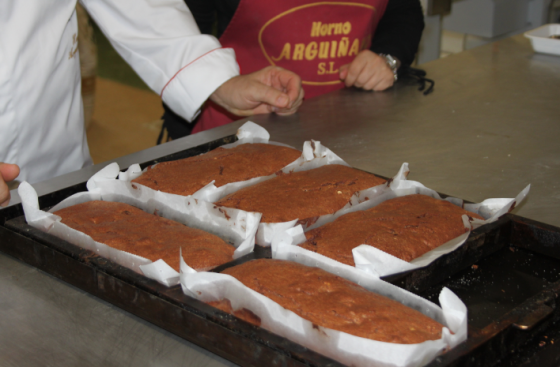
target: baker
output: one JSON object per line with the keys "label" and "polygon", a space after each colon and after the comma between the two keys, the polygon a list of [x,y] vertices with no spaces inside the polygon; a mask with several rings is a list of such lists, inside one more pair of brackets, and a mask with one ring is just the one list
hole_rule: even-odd
{"label": "baker", "polygon": [[[231,47],[235,50],[242,74],[249,73],[269,65],[276,65],[295,72],[302,77],[305,99],[346,87],[355,87],[367,90],[382,91],[392,86],[396,79],[399,65],[411,65],[417,51],[424,25],[422,8],[419,0],[369,0],[326,2],[306,0],[273,0],[269,1],[247,0],[186,0],[202,33],[209,34],[215,32],[215,23],[220,41],[225,47]],[[208,103],[194,127],[166,108],[164,116],[164,127],[172,139],[201,131],[228,123],[240,118],[213,103]]]}
{"label": "baker", "polygon": [[[78,30],[75,8],[77,0],[5,0],[0,3],[0,161],[17,165],[0,164],[0,204],[6,205],[10,195],[6,183],[19,174],[19,179],[33,183],[92,165],[84,129],[77,38]],[[303,95],[299,77],[293,73],[274,67],[257,70],[249,75],[240,76],[234,52],[231,48],[223,48],[213,36],[201,35],[191,13],[181,0],[168,0],[163,4],[157,0],[81,0],[82,4],[121,55],[153,90],[160,94],[165,103],[188,122],[198,115],[201,105],[209,98],[219,106],[238,115],[274,112],[281,114],[291,114],[300,106]]]}

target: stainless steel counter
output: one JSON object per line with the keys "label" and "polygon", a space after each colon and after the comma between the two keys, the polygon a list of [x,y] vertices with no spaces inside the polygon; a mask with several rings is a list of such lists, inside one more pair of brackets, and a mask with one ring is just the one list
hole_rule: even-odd
{"label": "stainless steel counter", "polygon": [[[289,117],[257,116],[250,119],[268,129],[273,140],[300,147],[305,140],[314,139],[322,142],[353,166],[385,176],[393,176],[403,162],[409,162],[411,170],[410,178],[438,191],[476,202],[491,197],[513,197],[530,182],[532,192],[516,214],[549,224],[560,226],[560,124],[560,105],[557,94],[560,89],[560,57],[534,54],[528,41],[521,36],[517,36],[422,65],[436,84],[434,93],[425,96],[411,83],[402,79],[395,88],[383,93],[370,93],[353,90],[340,91],[306,101],[297,115]],[[3,366],[153,366],[227,366],[232,364],[160,329],[27,265],[0,254],[0,354]],[[231,134],[246,120],[235,123],[146,150],[117,160],[122,167],[159,157]],[[84,181],[107,163],[93,167],[35,185],[40,195]]]}

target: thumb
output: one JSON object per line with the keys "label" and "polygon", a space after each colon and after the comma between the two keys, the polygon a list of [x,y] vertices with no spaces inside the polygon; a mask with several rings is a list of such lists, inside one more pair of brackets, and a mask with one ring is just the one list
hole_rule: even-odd
{"label": "thumb", "polygon": [[289,96],[285,93],[279,90],[264,84],[259,83],[259,91],[256,95],[258,100],[256,101],[258,102],[267,104],[275,108],[287,108],[290,104],[290,100]]}
{"label": "thumb", "polygon": [[10,197],[9,188],[7,182],[13,181],[19,174],[19,167],[14,164],[7,164],[0,162],[0,207],[4,207],[8,205],[10,201]]}
{"label": "thumb", "polygon": [[20,171],[19,167],[15,164],[11,164],[0,162],[0,174],[5,182],[9,182],[14,180],[19,175]]}

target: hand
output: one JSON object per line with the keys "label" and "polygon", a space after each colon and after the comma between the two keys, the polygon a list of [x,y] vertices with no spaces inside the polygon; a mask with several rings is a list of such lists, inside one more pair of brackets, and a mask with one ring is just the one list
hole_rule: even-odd
{"label": "hand", "polygon": [[247,116],[274,112],[279,115],[290,115],[296,112],[303,100],[304,92],[301,86],[301,78],[294,73],[279,67],[270,66],[250,74],[237,76],[228,80],[217,89],[210,97],[210,99],[230,112],[239,116]]}
{"label": "hand", "polygon": [[9,164],[0,162],[0,206],[4,207],[8,205],[10,200],[10,194],[9,189],[7,184],[15,179],[19,174],[20,170],[18,166],[14,164]]}
{"label": "hand", "polygon": [[352,86],[367,90],[382,91],[390,87],[394,84],[394,75],[391,69],[387,64],[384,58],[369,50],[362,50],[351,63],[341,66],[339,73],[340,78],[348,88]]}

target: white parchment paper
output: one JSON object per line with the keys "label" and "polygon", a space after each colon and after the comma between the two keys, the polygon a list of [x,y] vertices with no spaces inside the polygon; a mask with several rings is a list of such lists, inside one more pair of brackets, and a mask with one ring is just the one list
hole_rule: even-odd
{"label": "white parchment paper", "polygon": [[438,355],[467,339],[467,308],[458,297],[448,289],[444,288],[439,297],[441,308],[431,302],[352,267],[338,263],[329,259],[318,260],[297,252],[298,247],[286,245],[276,249],[276,258],[294,261],[310,266],[317,266],[359,284],[368,290],[381,294],[415,309],[445,325],[441,339],[417,344],[398,344],[374,341],[323,327],[318,328],[311,323],[266,297],[250,289],[229,275],[216,273],[201,273],[186,277],[181,268],[181,285],[184,293],[205,302],[217,301],[223,299],[229,299],[234,310],[245,308],[256,314],[261,320],[261,327],[350,366],[423,366]]}
{"label": "white parchment paper", "polygon": [[[314,141],[308,141],[303,144],[302,154],[298,159],[281,169],[282,172],[287,173],[315,168],[325,164],[336,164],[349,165],[326,147],[322,146],[320,142]],[[276,177],[276,173],[271,175],[258,177],[249,180],[230,183],[219,187],[214,186],[214,180],[193,194],[192,197],[210,202],[215,202],[227,195],[245,187]],[[294,148],[288,145],[276,142],[269,141],[270,135],[264,128],[250,121],[248,121],[238,129],[237,134],[238,140],[234,143],[222,145],[221,147],[227,149],[233,148],[243,144],[259,143],[264,144],[269,144]],[[139,164],[133,164],[124,172],[119,175],[119,180],[128,185],[132,186],[139,191],[135,195],[139,200],[143,200],[144,194],[151,196],[154,194],[148,192],[155,190],[142,185],[129,182],[143,174]],[[161,193],[161,195],[168,195],[175,198],[177,195],[166,193]]]}
{"label": "white parchment paper", "polygon": [[[321,221],[306,229],[302,228],[287,228],[282,232],[278,231],[272,241],[277,244],[287,244],[296,246],[306,241],[303,232],[331,222],[342,215],[356,211],[369,209],[376,206],[385,201],[397,197],[415,194],[420,194],[429,196],[439,200],[446,200],[469,211],[481,215],[485,220],[474,219],[470,220],[465,214],[463,218],[463,223],[468,231],[433,250],[409,262],[404,261],[372,246],[363,244],[353,249],[354,260],[356,268],[380,277],[420,268],[428,265],[443,255],[454,251],[467,240],[471,230],[485,224],[496,221],[499,217],[507,213],[524,200],[530,189],[530,184],[518,194],[516,198],[500,198],[488,199],[476,204],[465,204],[461,199],[450,197],[444,199],[435,191],[426,187],[417,181],[407,180],[408,170],[408,164],[404,163],[399,172],[394,178],[389,187],[383,188],[377,187],[360,191],[353,199],[353,204],[344,208],[331,216],[325,216]],[[298,247],[298,251],[309,253],[309,257],[324,258],[324,256]]]}
{"label": "white parchment paper", "polygon": [[[405,179],[408,172],[408,165],[404,163],[394,178],[386,183],[369,188],[358,192],[354,194],[346,205],[335,213],[319,216],[315,222],[304,229],[307,230],[312,229],[334,220],[340,216],[351,211],[358,210],[353,208],[358,207],[363,201],[380,200],[389,195],[393,195],[390,187],[401,179]],[[261,246],[270,247],[274,237],[295,226],[299,219],[295,219],[289,222],[271,223],[260,222],[257,234],[256,243]],[[300,243],[294,243],[295,245]]]}
{"label": "white parchment paper", "polygon": [[[170,287],[179,283],[179,273],[161,259],[154,262],[142,257],[112,248],[102,243],[94,241],[91,237],[73,229],[60,222],[61,218],[52,212],[87,201],[96,200],[115,201],[127,203],[150,213],[156,213],[161,216],[184,224],[190,227],[198,228],[216,235],[235,246],[234,260],[253,251],[255,235],[261,217],[261,213],[246,212],[241,210],[228,208],[219,208],[210,203],[190,197],[179,197],[179,200],[173,200],[167,197],[160,197],[155,191],[153,196],[145,195],[141,201],[122,192],[129,188],[122,185],[115,178],[119,172],[118,165],[114,162],[97,173],[87,182],[88,192],[84,192],[73,195],[64,200],[47,212],[39,209],[37,194],[31,185],[26,182],[22,183],[18,189],[22,202],[26,219],[31,226],[52,234],[80,247],[93,251],[100,255]],[[100,181],[105,184],[99,186]]]}
{"label": "white parchment paper", "polygon": [[[118,173],[118,177],[111,174],[105,179],[97,179],[92,185],[96,188],[102,188],[108,191],[117,191],[122,195],[144,202],[154,198],[160,201],[182,203],[184,196],[177,195],[154,190],[143,185],[130,182],[141,175],[142,171],[139,164],[133,164],[124,172]],[[313,169],[329,164],[349,165],[329,149],[317,141],[304,141],[301,157],[280,170],[284,173],[297,172]],[[192,198],[210,202],[214,202],[231,193],[248,186],[276,177],[276,173],[271,175],[259,177],[244,181],[236,182],[217,187],[212,182],[193,194]],[[234,143],[223,145],[222,148],[231,148],[241,144],[254,143],[265,143],[286,146],[282,143],[268,142],[269,134],[265,129],[251,122],[247,122],[237,132],[239,140]],[[256,236],[256,243],[262,246],[269,246],[274,233],[293,227],[298,220],[282,223],[261,223]]]}

